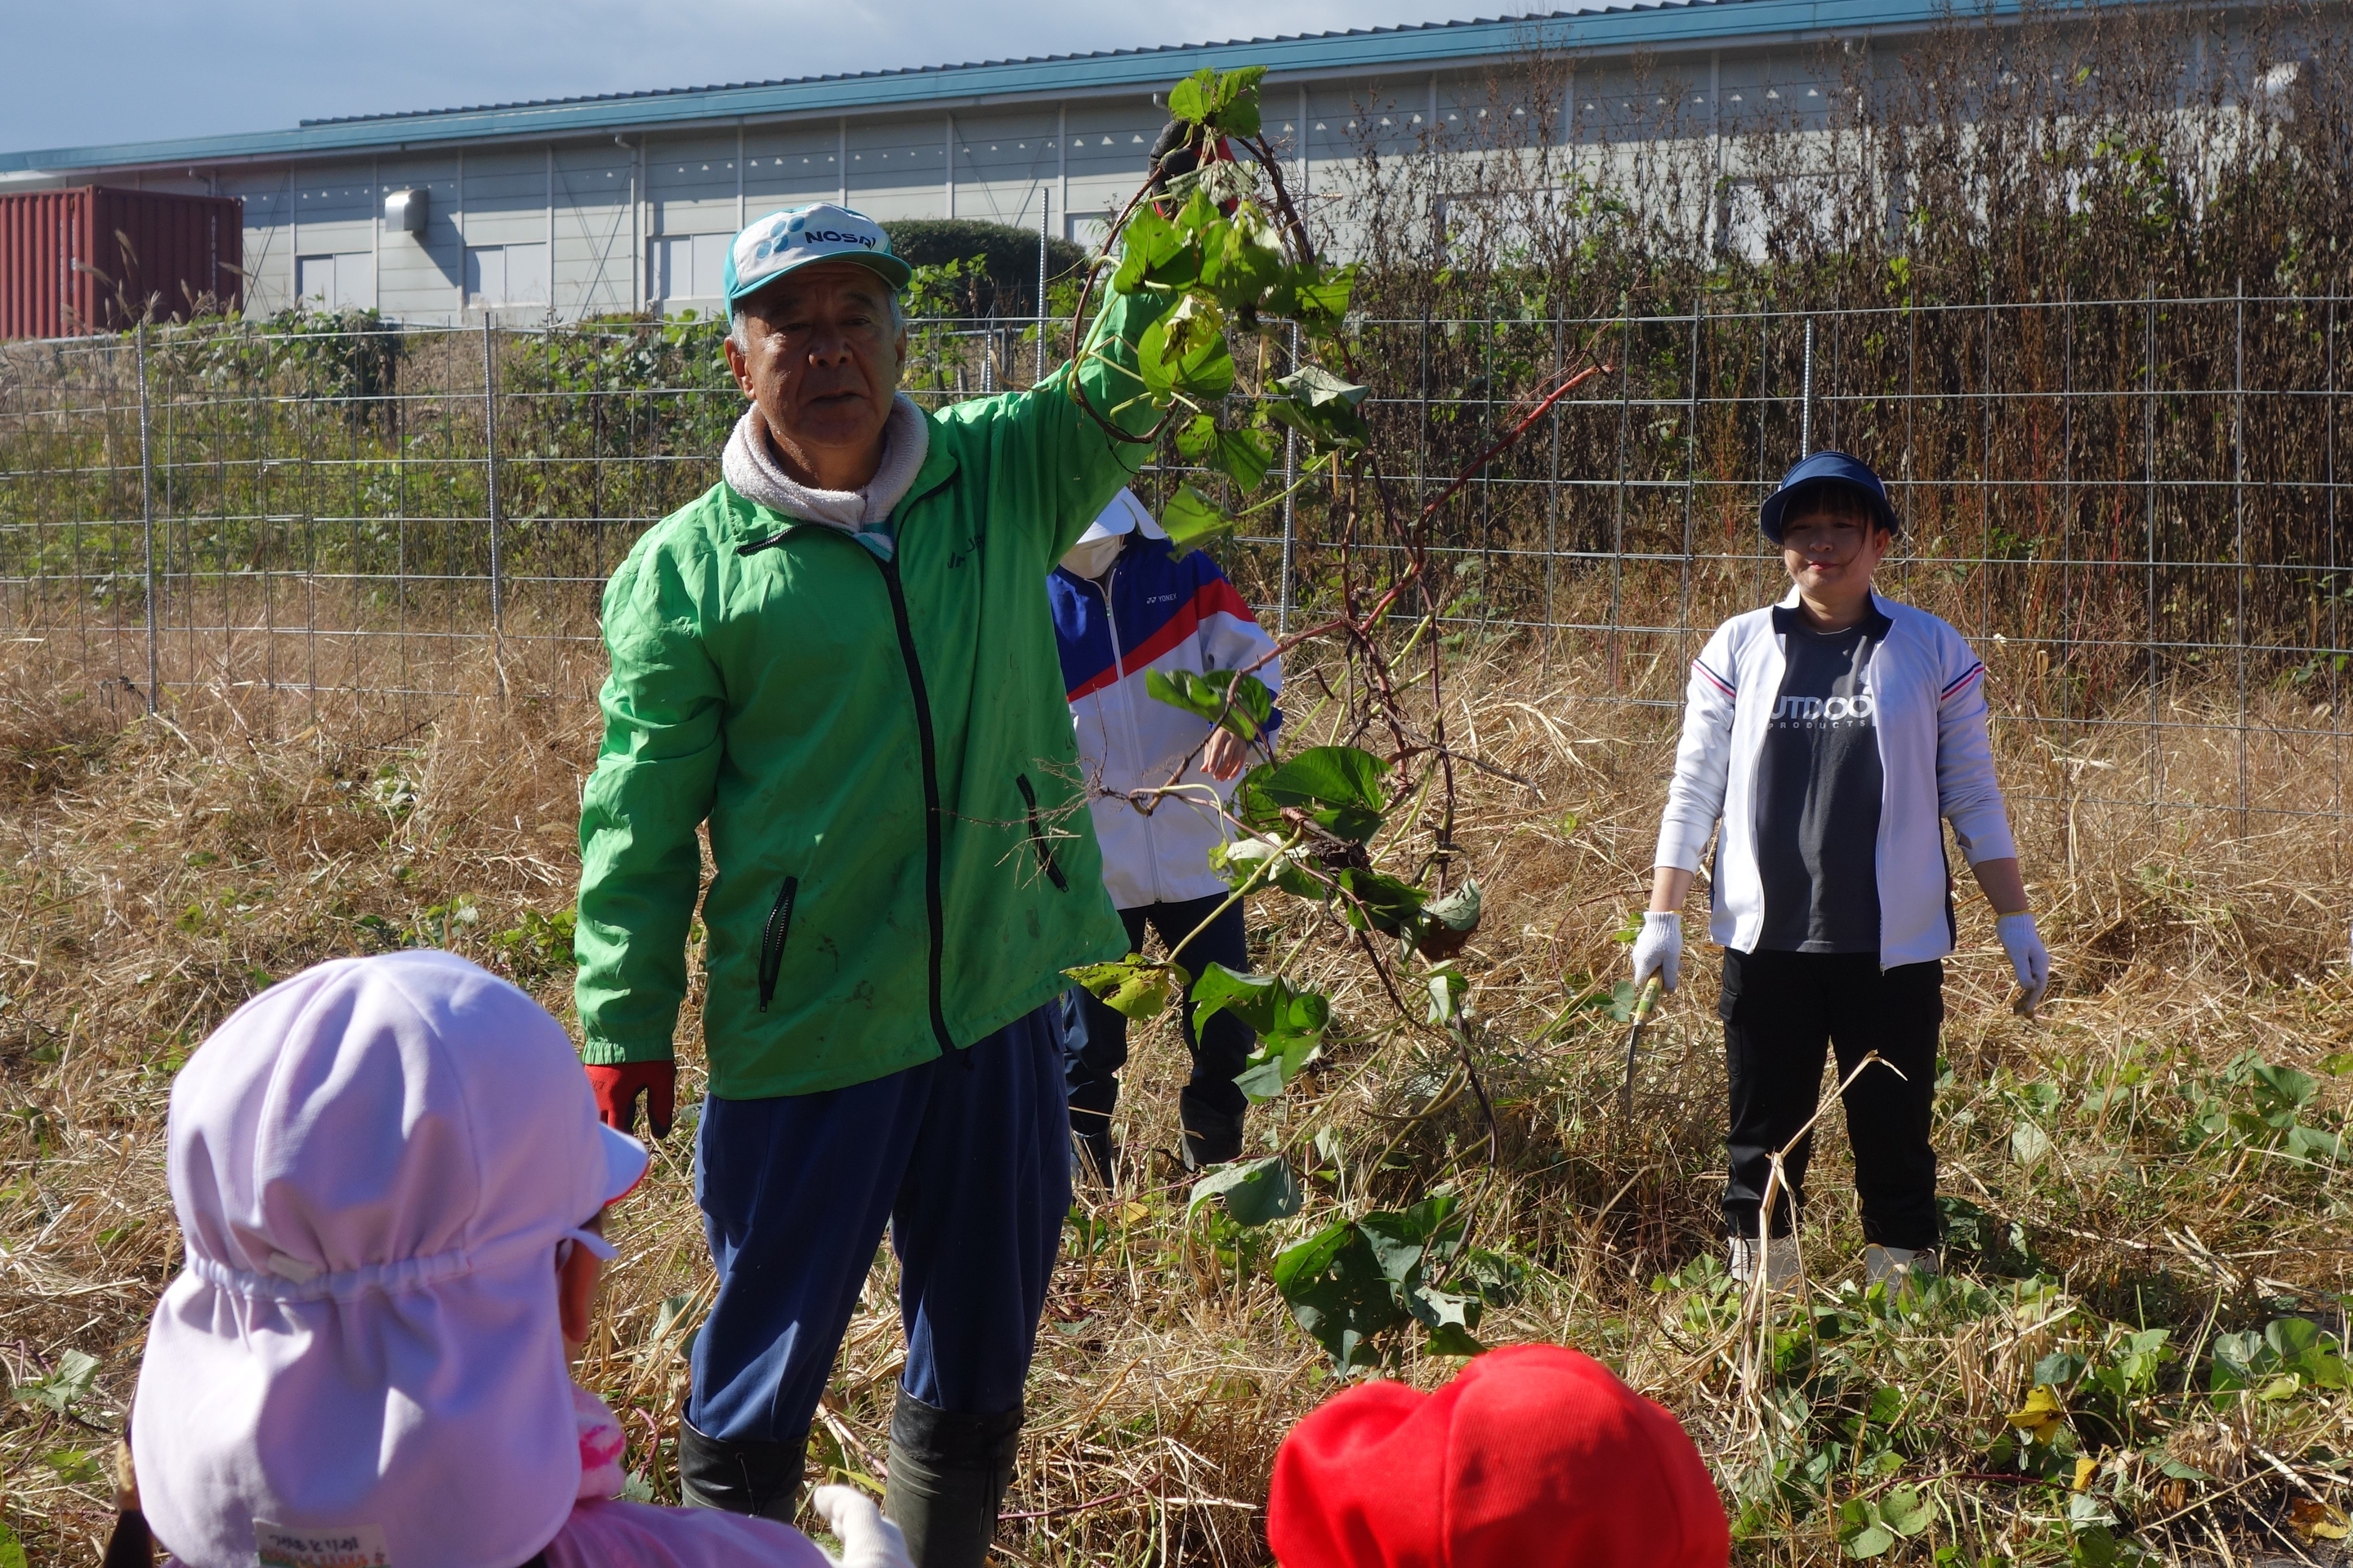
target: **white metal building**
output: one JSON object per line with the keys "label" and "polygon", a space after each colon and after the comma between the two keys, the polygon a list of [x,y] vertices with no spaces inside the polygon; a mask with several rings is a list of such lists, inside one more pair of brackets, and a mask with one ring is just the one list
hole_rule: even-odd
{"label": "white metal building", "polygon": [[[486,311],[517,321],[714,303],[725,240],[752,217],[813,199],[836,199],[879,218],[965,216],[1092,238],[1107,209],[1132,192],[1163,114],[1155,95],[1200,66],[1267,65],[1268,131],[1312,201],[1368,136],[1403,152],[1489,103],[1498,69],[1535,48],[1576,59],[1579,90],[1640,111],[1653,100],[1715,119],[1777,100],[1801,115],[1822,89],[1827,48],[1894,49],[1955,15],[1945,0],[1677,0],[1608,10],[305,122],[290,131],[0,154],[0,190],[94,183],[207,192],[243,197],[248,310],[267,313],[301,298],[419,322],[478,319]],[[2017,23],[2022,0],[1958,8],[1995,27]],[[387,200],[406,191],[410,218],[387,215]]]}

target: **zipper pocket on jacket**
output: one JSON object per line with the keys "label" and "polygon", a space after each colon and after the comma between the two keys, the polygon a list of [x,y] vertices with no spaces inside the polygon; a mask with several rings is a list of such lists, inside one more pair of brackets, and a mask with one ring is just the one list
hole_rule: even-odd
{"label": "zipper pocket on jacket", "polygon": [[772,1001],[779,973],[782,957],[789,934],[797,887],[797,877],[788,876],[784,880],[763,930],[758,972],[758,1010],[765,1013]]}
{"label": "zipper pocket on jacket", "polygon": [[1025,802],[1030,842],[1041,870],[1058,890],[1067,892],[1068,883],[1050,849],[1041,821],[1036,796],[1025,773],[1016,777],[1017,787]]}

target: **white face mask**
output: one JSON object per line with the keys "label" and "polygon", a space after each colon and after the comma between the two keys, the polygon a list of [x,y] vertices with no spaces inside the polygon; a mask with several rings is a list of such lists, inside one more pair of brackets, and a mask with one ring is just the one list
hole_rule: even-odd
{"label": "white face mask", "polygon": [[1075,575],[1089,580],[1100,578],[1116,562],[1130,536],[1124,533],[1079,542],[1063,556],[1061,565]]}

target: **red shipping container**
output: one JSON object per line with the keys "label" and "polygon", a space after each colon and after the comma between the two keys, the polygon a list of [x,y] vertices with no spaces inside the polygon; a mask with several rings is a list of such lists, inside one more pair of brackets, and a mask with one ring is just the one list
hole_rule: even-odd
{"label": "red shipping container", "polygon": [[127,329],[151,312],[154,319],[185,318],[193,302],[208,300],[232,311],[242,297],[242,203],[238,199],[97,186],[0,195],[0,339],[47,338]]}

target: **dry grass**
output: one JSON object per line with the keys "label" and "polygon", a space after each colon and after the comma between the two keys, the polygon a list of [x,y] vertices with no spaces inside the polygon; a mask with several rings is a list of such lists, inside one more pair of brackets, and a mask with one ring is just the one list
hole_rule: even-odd
{"label": "dry grass", "polygon": [[[2114,1324],[2170,1327],[2184,1348],[2297,1305],[2339,1331],[2349,1227],[2336,1171],[2176,1135],[2191,1095],[2243,1050],[2322,1077],[2306,1120],[2332,1125],[2344,1097],[2320,1066],[2353,1033],[2344,954],[2347,840],[2341,825],[2084,804],[2081,780],[2116,799],[2146,787],[2126,731],[2107,755],[2058,751],[2015,726],[2002,743],[2024,847],[2064,986],[2042,1022],[2018,1021],[1981,901],[1962,904],[1963,950],[1949,965],[1945,1188],[2018,1223],[2054,1283],[2023,1290],[1987,1273],[1982,1298],[1906,1315],[1839,1291],[1860,1247],[1835,1111],[1819,1157],[1804,1239],[1839,1331],[1742,1311],[1690,1265],[1713,1253],[1723,1096],[1707,948],[1650,1044],[1634,1125],[1615,1112],[1620,1030],[1587,1000],[1623,965],[1616,933],[1641,897],[1670,745],[1662,713],[1613,705],[1581,658],[1467,648],[1451,676],[1456,743],[1487,766],[1465,770],[1459,840],[1490,901],[1466,967],[1504,1145],[1497,1169],[1443,1040],[1397,1025],[1361,963],[1300,906],[1261,901],[1254,934],[1332,992],[1343,1023],[1327,1061],[1254,1122],[1253,1137],[1302,1154],[1328,1128],[1340,1147],[1278,1243],[1349,1206],[1393,1206],[1450,1179],[1465,1191],[1478,1245],[1508,1249],[1532,1266],[1518,1301],[1489,1310],[1482,1338],[1560,1340],[1591,1349],[1684,1417],[1742,1512],[1746,1561],[1836,1556],[1839,1505],[1902,1484],[1930,1486],[1938,1520],[1904,1549],[2067,1561],[2063,1489],[1968,1480],[2048,1351],[2108,1343]],[[12,1383],[34,1383],[76,1349],[100,1360],[94,1391],[62,1412],[23,1399],[0,1414],[5,1520],[39,1562],[88,1558],[107,1525],[103,1486],[82,1464],[121,1421],[148,1311],[177,1258],[163,1175],[163,1114],[174,1068],[254,989],[323,958],[415,942],[444,943],[501,970],[568,1017],[570,969],[540,921],[570,906],[578,790],[596,739],[588,706],[455,702],[429,724],[361,711],[326,717],[216,702],[122,728],[75,717],[26,669],[0,700],[0,1346]],[[1073,1227],[1030,1387],[1031,1424],[1001,1552],[1015,1563],[1263,1563],[1262,1500],[1279,1435],[1334,1385],[1255,1262],[1186,1209],[1170,1150],[1182,1056],[1162,1026],[1142,1038],[1121,1134],[1133,1157],[1124,1186]],[[2139,1433],[2083,1442],[2147,1545],[2176,1556],[2312,1550],[2289,1505],[2337,1485],[2328,1455],[2353,1452],[2346,1394],[2306,1393],[2226,1410],[2170,1392],[2206,1374],[2194,1361],[2168,1367]],[[667,1447],[685,1381],[679,1344],[711,1287],[681,1128],[613,1229],[623,1248],[584,1377],[627,1413],[635,1467],[660,1496],[674,1489]],[[887,1254],[853,1322],[811,1457],[872,1477],[901,1351]],[[1893,1479],[1836,1435],[1862,1376],[1905,1393]],[[2236,743],[2222,730],[2172,748],[2168,789],[2230,799]],[[2263,789],[2333,800],[2334,754],[2259,753]],[[1789,1470],[1828,1452],[1828,1507]],[[1397,1372],[1427,1384],[1453,1367],[1407,1351]],[[1815,1357],[1813,1380],[1772,1372],[1794,1347]],[[2023,1162],[2012,1131],[2032,1120],[2050,1145]],[[2122,1097],[2086,1100],[2130,1065],[2144,1076]],[[2157,1454],[2200,1467],[2211,1480],[2167,1476]],[[682,1039],[690,1094],[700,1088],[699,1049]],[[1321,737],[1325,716],[1305,709],[1293,733]]]}

